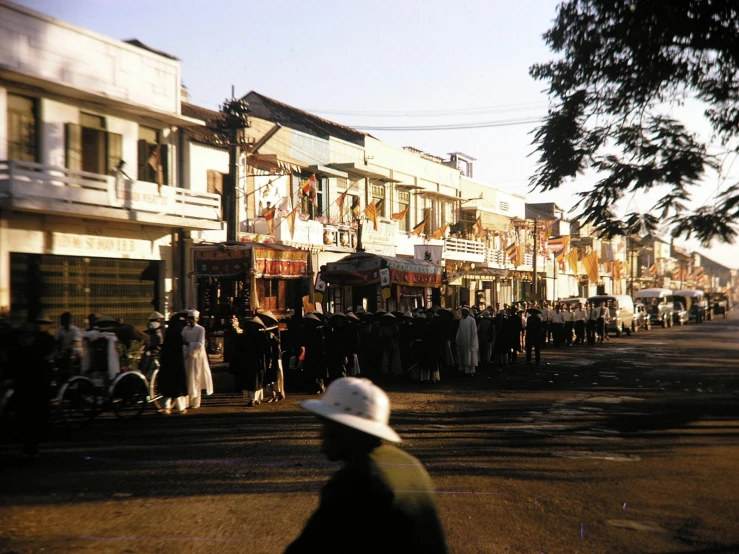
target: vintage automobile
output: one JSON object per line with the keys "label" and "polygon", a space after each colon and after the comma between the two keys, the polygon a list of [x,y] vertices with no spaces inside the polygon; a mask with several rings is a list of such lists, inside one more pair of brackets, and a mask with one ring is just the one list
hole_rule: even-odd
{"label": "vintage automobile", "polygon": [[636,296],[636,301],[644,303],[647,308],[650,318],[651,324],[655,324],[660,325],[664,328],[672,326],[673,322],[673,291],[669,289],[659,288],[651,288],[637,291]]}
{"label": "vintage automobile", "polygon": [[642,303],[636,303],[634,307],[634,317],[632,329],[632,332],[636,332],[638,330],[646,330],[648,331],[651,327],[650,315],[646,306]]}
{"label": "vintage automobile", "polygon": [[710,293],[708,300],[707,318],[712,319],[713,317],[720,316],[726,319],[730,310],[730,302],[727,295],[719,292]]}
{"label": "vintage automobile", "polygon": [[676,325],[682,326],[690,320],[690,316],[689,312],[681,301],[673,301],[673,323]]}
{"label": "vintage automobile", "polygon": [[612,332],[619,338],[623,333],[630,335],[633,329],[634,309],[634,303],[632,297],[625,295],[599,295],[590,297],[587,301],[597,307],[603,302],[609,310],[610,316],[607,331]]}
{"label": "vintage automobile", "polygon": [[676,300],[683,302],[689,312],[690,320],[696,323],[702,323],[706,318],[706,308],[705,293],[701,290],[677,290],[673,295]]}

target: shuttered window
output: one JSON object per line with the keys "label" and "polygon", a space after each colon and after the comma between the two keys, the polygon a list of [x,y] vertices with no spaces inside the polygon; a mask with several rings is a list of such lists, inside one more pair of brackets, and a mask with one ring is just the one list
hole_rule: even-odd
{"label": "shuttered window", "polygon": [[11,94],[7,95],[7,121],[8,159],[29,162],[38,162],[38,144],[37,121],[36,115],[37,111],[37,103],[36,99]]}
{"label": "shuttered window", "polygon": [[71,170],[79,170],[91,173],[114,175],[122,161],[123,139],[122,135],[105,131],[105,118],[92,114],[80,113],[80,124],[67,123],[65,127],[65,135],[66,149],[65,154],[66,167]]}

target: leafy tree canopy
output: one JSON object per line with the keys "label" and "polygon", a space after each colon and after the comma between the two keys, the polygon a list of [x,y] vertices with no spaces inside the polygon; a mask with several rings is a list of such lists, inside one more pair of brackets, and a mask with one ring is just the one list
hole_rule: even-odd
{"label": "leafy tree canopy", "polygon": [[[737,236],[739,221],[739,183],[728,183],[719,189],[711,205],[698,205],[702,198],[694,200],[691,195],[710,167],[719,168],[720,158],[710,155],[707,143],[669,114],[669,108],[693,98],[701,102],[714,133],[712,139],[736,156],[739,130],[739,2],[735,0],[568,0],[559,5],[553,25],[543,37],[557,59],[530,68],[533,78],[547,82],[551,106],[542,126],[533,135],[539,159],[537,171],[530,183],[542,191],[552,190],[589,169],[597,172],[599,179],[592,189],[581,193],[576,208],[582,211],[581,220],[607,236],[654,230],[661,223],[671,224],[674,236],[694,237],[707,245],[714,237],[732,243]],[[625,196],[654,189],[666,192],[652,209],[627,214],[623,220],[615,216],[615,204]]]}

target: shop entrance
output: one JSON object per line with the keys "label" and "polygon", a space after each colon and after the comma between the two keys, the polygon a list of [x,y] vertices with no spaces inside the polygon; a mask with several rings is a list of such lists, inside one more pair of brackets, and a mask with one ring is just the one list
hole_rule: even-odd
{"label": "shop entrance", "polygon": [[139,328],[146,328],[148,315],[154,310],[162,311],[164,307],[160,295],[160,286],[163,273],[163,261],[156,261],[15,253],[11,253],[11,316],[13,324],[21,325],[44,311],[55,323],[62,312],[72,312],[73,324],[85,329],[87,314],[94,313],[119,318]]}

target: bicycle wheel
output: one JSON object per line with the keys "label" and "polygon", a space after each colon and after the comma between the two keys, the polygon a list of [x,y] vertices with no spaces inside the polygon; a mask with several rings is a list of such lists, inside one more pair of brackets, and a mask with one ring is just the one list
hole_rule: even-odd
{"label": "bicycle wheel", "polygon": [[159,370],[157,369],[153,371],[150,379],[149,390],[150,402],[154,402],[157,410],[164,408],[163,401],[163,397],[158,391],[158,378]]}
{"label": "bicycle wheel", "polygon": [[76,423],[88,421],[94,418],[98,411],[98,399],[93,382],[89,379],[78,375],[62,385],[57,395],[57,407],[56,412],[59,420],[65,423]]}
{"label": "bicycle wheel", "polygon": [[149,399],[149,388],[145,378],[139,372],[125,372],[118,376],[110,388],[110,402],[117,417],[122,418],[134,418],[139,416],[145,409]]}

